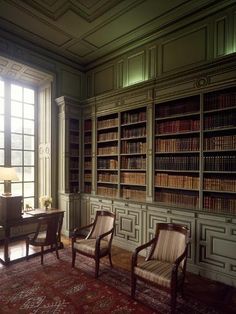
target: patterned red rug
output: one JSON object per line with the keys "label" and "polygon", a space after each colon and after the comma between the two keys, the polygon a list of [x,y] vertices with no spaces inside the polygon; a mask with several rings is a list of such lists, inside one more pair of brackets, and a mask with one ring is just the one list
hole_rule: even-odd
{"label": "patterned red rug", "polygon": [[[136,313],[154,313],[165,314],[169,312],[169,297],[167,293],[141,283],[137,285],[137,301],[130,299],[130,272],[115,268],[111,269],[105,260],[101,264],[101,271],[98,279],[94,279],[94,260],[77,255],[75,270],[71,268],[71,252],[68,248],[60,251],[60,260],[57,260],[54,254],[46,254],[44,266],[41,266],[39,257],[32,258],[28,262],[24,261],[4,267],[0,271],[0,276],[1,280],[0,289],[0,313],[23,314],[33,314],[46,313],[51,314],[68,313],[105,313],[125,314]],[[193,299],[185,301],[181,298],[178,298],[178,302],[177,313],[195,314],[201,314],[205,313],[214,314],[217,312]]]}

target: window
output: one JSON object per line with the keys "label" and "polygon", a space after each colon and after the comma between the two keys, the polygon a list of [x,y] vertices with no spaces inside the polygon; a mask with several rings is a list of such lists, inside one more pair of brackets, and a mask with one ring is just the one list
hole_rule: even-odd
{"label": "window", "polygon": [[[28,204],[33,207],[35,206],[35,161],[36,153],[35,149],[36,145],[35,130],[35,90],[31,88],[6,81],[0,80],[0,166],[10,166],[15,167],[19,180],[11,183],[11,190],[13,195],[22,195],[24,199],[24,206]],[[2,193],[4,189],[3,182],[0,183],[0,192]]]}

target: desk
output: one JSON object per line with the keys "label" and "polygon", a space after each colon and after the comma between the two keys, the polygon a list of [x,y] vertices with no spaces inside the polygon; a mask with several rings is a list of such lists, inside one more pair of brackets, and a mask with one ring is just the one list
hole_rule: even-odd
{"label": "desk", "polygon": [[[21,218],[14,220],[7,221],[3,227],[4,229],[4,259],[0,258],[0,262],[5,265],[9,264],[11,261],[9,255],[8,248],[9,250],[9,243],[15,240],[24,239],[27,235],[27,233],[18,237],[12,237],[11,234],[11,228],[14,227],[37,223],[40,217],[44,217],[48,215],[60,215],[58,230],[58,240],[60,243],[59,248],[63,248],[63,245],[61,241],[61,229],[64,215],[64,211],[63,210],[55,209],[50,209],[46,211],[42,209],[36,209],[29,212],[23,214]],[[37,255],[41,253],[39,253],[35,253],[31,255]],[[21,258],[18,259],[22,259],[22,256]]]}

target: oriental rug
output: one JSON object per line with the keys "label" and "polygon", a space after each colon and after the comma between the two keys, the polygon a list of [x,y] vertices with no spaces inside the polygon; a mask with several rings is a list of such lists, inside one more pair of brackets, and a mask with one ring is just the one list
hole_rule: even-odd
{"label": "oriental rug", "polygon": [[[40,265],[40,257],[36,257],[32,258],[28,261],[22,261],[0,269],[0,276],[1,280],[0,289],[0,314],[34,314],[38,313],[51,314],[72,314],[77,313],[81,314],[98,313],[130,314],[133,313],[137,314],[142,313],[147,314],[152,313],[167,314],[170,310],[170,299],[167,293],[148,286],[138,281],[137,288],[137,300],[130,299],[130,272],[116,268],[111,268],[105,259],[102,260],[100,266],[100,275],[98,279],[94,279],[94,260],[78,255],[77,255],[75,268],[71,268],[71,252],[68,248],[60,251],[60,260],[57,260],[55,254],[52,253],[45,255],[44,265]],[[192,298],[187,300],[178,297],[177,313],[192,314],[215,314],[218,312]]]}

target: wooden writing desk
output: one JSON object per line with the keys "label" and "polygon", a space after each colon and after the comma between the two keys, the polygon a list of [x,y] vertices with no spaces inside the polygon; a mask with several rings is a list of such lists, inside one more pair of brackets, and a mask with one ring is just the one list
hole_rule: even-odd
{"label": "wooden writing desk", "polygon": [[[44,217],[48,215],[59,215],[61,216],[60,223],[58,229],[58,235],[59,241],[60,243],[59,248],[63,248],[63,245],[61,241],[61,229],[63,220],[64,212],[63,210],[55,209],[50,209],[46,211],[43,209],[37,209],[33,210],[23,214],[21,218],[14,220],[7,221],[3,226],[4,230],[4,259],[0,258],[0,262],[5,265],[9,264],[11,261],[9,255],[9,243],[15,240],[15,241],[21,239],[25,239],[28,233],[23,234],[25,235],[16,236],[12,236],[11,233],[11,228],[14,227],[37,223],[37,222],[40,217]],[[31,255],[37,255],[41,253],[39,253],[35,253]],[[18,260],[25,258],[26,257],[22,257]]]}

